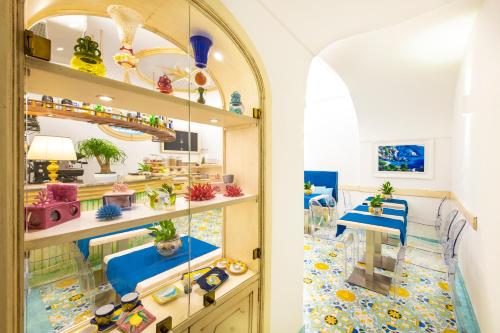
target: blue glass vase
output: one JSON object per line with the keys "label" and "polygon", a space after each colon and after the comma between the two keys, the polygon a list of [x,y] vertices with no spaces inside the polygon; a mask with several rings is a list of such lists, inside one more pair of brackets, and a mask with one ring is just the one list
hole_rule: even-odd
{"label": "blue glass vase", "polygon": [[212,45],[212,41],[208,38],[200,35],[190,36],[190,40],[194,53],[195,61],[195,65],[199,68],[207,68],[208,54],[209,50]]}

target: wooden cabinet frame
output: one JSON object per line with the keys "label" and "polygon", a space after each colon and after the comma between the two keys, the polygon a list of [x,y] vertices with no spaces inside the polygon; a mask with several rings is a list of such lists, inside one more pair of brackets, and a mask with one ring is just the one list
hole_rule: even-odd
{"label": "wooden cabinet frame", "polygon": [[[23,157],[24,141],[23,136],[24,130],[23,119],[24,69],[23,34],[24,28],[24,1],[7,0],[0,3],[0,37],[3,44],[0,50],[0,62],[5,75],[0,82],[0,136],[2,140],[0,147],[0,184],[2,189],[0,196],[2,207],[0,211],[0,231],[2,238],[0,245],[0,267],[4,271],[0,275],[0,332],[24,332],[24,270],[23,181],[23,172],[24,164]],[[270,118],[266,111],[270,109],[270,100],[265,98],[269,93],[269,85],[263,71],[263,66],[247,36],[226,8],[218,1],[188,0],[191,5],[201,11],[221,28],[240,50],[251,67],[259,92],[261,121],[257,128],[261,143],[258,153],[260,157],[259,170],[259,184],[255,184],[259,190],[259,207],[256,213],[259,214],[259,244],[264,247],[269,240],[264,239],[265,230],[271,230],[270,222],[264,229],[264,220],[270,218],[270,199],[265,197],[265,193],[270,193],[270,182],[265,182],[266,176],[270,176],[271,165],[264,153],[264,147],[270,148],[270,142],[265,141],[266,134],[270,134]],[[265,293],[263,281],[267,275],[265,268],[265,249],[260,260],[260,290]],[[258,331],[262,331],[263,300],[267,297],[260,297],[260,316]]]}

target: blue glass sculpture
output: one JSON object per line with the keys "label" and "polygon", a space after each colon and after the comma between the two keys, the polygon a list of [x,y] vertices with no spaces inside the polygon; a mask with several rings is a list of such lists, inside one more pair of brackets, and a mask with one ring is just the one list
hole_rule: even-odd
{"label": "blue glass sculpture", "polygon": [[120,217],[122,214],[122,209],[118,206],[114,204],[108,204],[110,205],[105,205],[98,209],[96,214],[96,218],[98,219],[105,220],[111,220]]}
{"label": "blue glass sculpture", "polygon": [[212,45],[212,41],[208,38],[200,35],[190,36],[190,41],[194,52],[195,60],[195,65],[199,68],[206,68],[207,66],[208,56],[209,50]]}
{"label": "blue glass sculpture", "polygon": [[235,91],[231,94],[230,106],[229,107],[229,111],[239,114],[243,114],[243,106],[241,100],[241,96],[239,92]]}

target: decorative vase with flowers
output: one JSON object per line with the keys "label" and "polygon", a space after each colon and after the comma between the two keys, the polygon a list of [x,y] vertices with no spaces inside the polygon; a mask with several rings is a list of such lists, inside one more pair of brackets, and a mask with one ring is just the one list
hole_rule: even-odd
{"label": "decorative vase with flowers", "polygon": [[381,195],[375,195],[371,200],[369,206],[369,211],[372,215],[381,216],[383,212],[382,202],[382,198]]}
{"label": "decorative vase with flowers", "polygon": [[383,183],[379,190],[381,193],[382,200],[383,199],[389,200],[393,198],[393,194],[395,190],[389,181],[385,181],[387,182]]}

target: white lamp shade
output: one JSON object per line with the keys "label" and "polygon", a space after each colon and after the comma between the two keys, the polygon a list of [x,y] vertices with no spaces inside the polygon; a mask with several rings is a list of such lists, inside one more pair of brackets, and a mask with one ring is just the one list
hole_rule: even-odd
{"label": "white lamp shade", "polygon": [[27,160],[45,160],[66,161],[77,160],[76,155],[72,140],[67,137],[47,136],[39,135],[34,137],[33,141],[30,146],[27,156]]}

